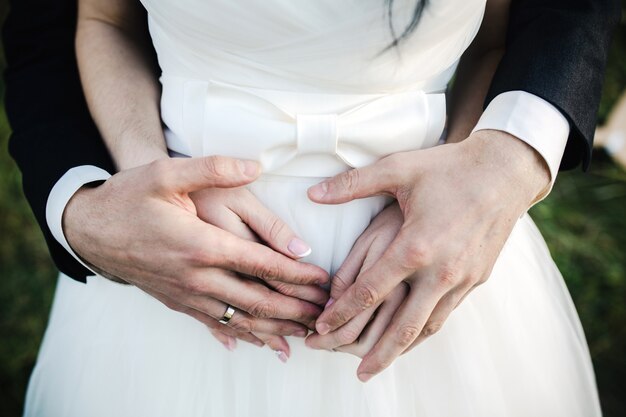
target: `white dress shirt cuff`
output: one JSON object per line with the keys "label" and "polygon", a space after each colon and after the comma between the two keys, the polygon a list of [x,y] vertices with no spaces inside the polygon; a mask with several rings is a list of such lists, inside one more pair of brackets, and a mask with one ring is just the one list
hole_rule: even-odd
{"label": "white dress shirt cuff", "polygon": [[547,196],[551,190],[557,175],[570,131],[570,126],[568,121],[562,113],[551,104],[538,96],[522,91],[511,91],[500,94],[493,99],[483,113],[473,132],[486,129],[504,131],[523,141],[535,149],[544,159],[549,169],[551,178],[549,185],[533,204],[535,204]]}
{"label": "white dress shirt cuff", "polygon": [[108,172],[100,168],[88,165],[71,168],[56,182],[49,195],[46,206],[46,221],[51,232],[54,237],[75,259],[88,269],[91,270],[75,253],[70,246],[64,234],[62,221],[65,208],[71,198],[80,188],[89,183],[96,181],[104,181],[111,177]]}

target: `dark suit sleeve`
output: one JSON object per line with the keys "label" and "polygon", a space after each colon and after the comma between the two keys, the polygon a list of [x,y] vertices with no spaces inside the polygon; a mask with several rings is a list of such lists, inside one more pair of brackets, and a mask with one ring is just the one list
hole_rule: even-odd
{"label": "dark suit sleeve", "polygon": [[518,90],[529,92],[548,101],[561,111],[570,122],[570,134],[560,169],[571,169],[582,161],[584,170],[589,166],[603,79],[611,36],[621,14],[620,0],[513,0],[506,44],[506,51],[492,82],[485,105],[500,93]]}
{"label": "dark suit sleeve", "polygon": [[111,159],[88,112],[79,79],[74,50],[74,39],[76,20],[76,2],[65,0],[14,0],[3,30],[7,67],[5,74],[6,90],[6,110],[13,131],[9,144],[10,152],[22,172],[24,192],[43,232],[53,259],[60,270],[75,279],[83,281],[90,272],[74,259],[51,235],[45,216],[47,199],[52,187],[70,168],[82,165],[95,165],[112,173],[114,169]]}

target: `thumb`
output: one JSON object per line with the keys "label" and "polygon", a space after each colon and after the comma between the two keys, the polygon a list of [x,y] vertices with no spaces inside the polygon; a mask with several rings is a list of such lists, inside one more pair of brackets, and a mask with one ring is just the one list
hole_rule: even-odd
{"label": "thumb", "polygon": [[158,183],[166,188],[187,193],[207,188],[227,188],[245,185],[256,179],[260,174],[260,165],[256,162],[248,160],[241,160],[220,156],[210,156],[206,157],[186,158],[175,158],[159,161],[163,166],[156,165],[154,174]]}
{"label": "thumb", "polygon": [[387,157],[371,165],[361,168],[356,168],[339,174],[316,185],[308,189],[308,196],[312,201],[324,204],[336,204],[345,203],[352,200],[382,194],[393,194],[397,181],[392,164],[389,162]]}

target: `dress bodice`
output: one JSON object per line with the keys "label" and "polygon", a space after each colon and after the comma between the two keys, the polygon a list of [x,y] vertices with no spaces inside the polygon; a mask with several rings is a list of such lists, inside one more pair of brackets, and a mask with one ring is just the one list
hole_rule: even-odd
{"label": "dress bodice", "polygon": [[[484,12],[485,0],[432,0],[427,3],[416,30],[396,48],[384,49],[393,42],[392,27],[399,35],[410,21],[417,0],[394,0],[391,18],[384,0],[236,0],[141,0],[148,11],[150,31],[163,73],[162,118],[169,129],[166,135],[170,148],[189,155],[215,153],[260,160],[267,171],[278,171],[299,155],[299,172],[307,161],[329,169],[315,169],[307,175],[329,176],[349,166],[361,166],[389,153],[435,145],[445,124],[445,99],[442,95],[460,57],[477,32]],[[365,149],[357,143],[362,133],[375,131],[374,118],[380,133],[399,133]],[[257,146],[233,146],[241,137],[268,133],[253,143]],[[328,152],[337,154],[322,164],[310,155]],[[312,138],[316,143],[304,144],[303,137]],[[371,144],[376,132],[362,142]]]}

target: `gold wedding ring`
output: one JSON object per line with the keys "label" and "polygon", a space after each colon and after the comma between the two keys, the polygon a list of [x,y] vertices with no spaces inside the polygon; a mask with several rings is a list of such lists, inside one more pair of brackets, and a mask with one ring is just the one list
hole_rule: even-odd
{"label": "gold wedding ring", "polygon": [[224,314],[220,320],[219,319],[219,323],[226,325],[230,320],[233,316],[235,312],[235,310],[232,306],[228,305],[226,310]]}

